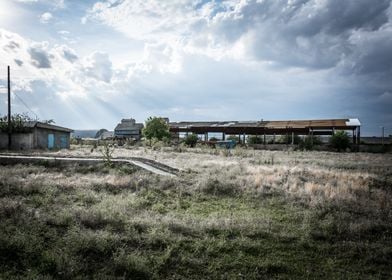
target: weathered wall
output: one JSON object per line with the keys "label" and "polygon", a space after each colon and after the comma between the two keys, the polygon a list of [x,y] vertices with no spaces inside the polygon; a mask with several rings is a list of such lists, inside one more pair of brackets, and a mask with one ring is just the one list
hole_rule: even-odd
{"label": "weathered wall", "polygon": [[[48,134],[54,134],[54,149],[66,148],[70,148],[70,133],[52,130],[41,128],[34,128],[34,131],[30,133],[12,133],[12,145],[11,149],[17,150],[40,149],[48,149]],[[0,149],[8,149],[8,133],[0,133]],[[64,137],[65,142],[61,143],[61,137]]]}
{"label": "weathered wall", "polygon": [[[36,148],[43,149],[47,149],[48,147],[48,137],[49,133],[54,135],[54,148],[56,149],[65,148],[69,148],[70,146],[70,133],[53,130],[41,128],[35,128],[35,140]],[[65,147],[62,147],[61,142],[61,137],[65,137],[66,140]]]}
{"label": "weathered wall", "polygon": [[[26,150],[34,148],[34,134],[32,133],[14,133],[11,138],[12,144],[11,148],[17,150]],[[6,133],[0,133],[0,149],[8,149],[8,134]]]}

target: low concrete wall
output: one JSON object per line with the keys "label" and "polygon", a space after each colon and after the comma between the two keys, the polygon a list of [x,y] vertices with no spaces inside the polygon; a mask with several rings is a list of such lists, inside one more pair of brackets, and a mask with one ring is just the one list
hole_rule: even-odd
{"label": "low concrete wall", "polygon": [[[34,134],[32,133],[13,133],[11,139],[12,144],[11,149],[18,150],[26,150],[33,149],[34,147]],[[8,134],[6,133],[0,133],[0,149],[8,149]]]}

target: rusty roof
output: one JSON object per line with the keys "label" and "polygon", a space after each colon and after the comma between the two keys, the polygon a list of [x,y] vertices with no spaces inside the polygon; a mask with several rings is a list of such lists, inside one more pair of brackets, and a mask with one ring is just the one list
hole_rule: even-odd
{"label": "rusty roof", "polygon": [[295,120],[273,121],[226,121],[208,122],[204,121],[188,122],[170,122],[168,126],[175,128],[205,127],[263,127],[273,129],[298,128],[331,128],[335,127],[339,128],[360,126],[360,123],[358,119],[324,119],[320,120]]}

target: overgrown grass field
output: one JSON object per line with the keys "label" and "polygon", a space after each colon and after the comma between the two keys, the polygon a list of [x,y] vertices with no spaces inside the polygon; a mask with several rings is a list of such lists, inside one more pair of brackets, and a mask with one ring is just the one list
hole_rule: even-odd
{"label": "overgrown grass field", "polygon": [[[392,275],[392,154],[346,154],[315,152],[279,152],[238,149],[230,151],[197,148],[193,149],[145,148],[124,149],[116,148],[114,156],[141,156],[156,160],[181,170],[176,178],[155,175],[131,166],[82,166],[12,165],[0,166],[0,279],[24,278],[33,279],[288,279],[390,279]],[[100,155],[97,151],[75,147],[72,151],[59,151],[53,155]]]}

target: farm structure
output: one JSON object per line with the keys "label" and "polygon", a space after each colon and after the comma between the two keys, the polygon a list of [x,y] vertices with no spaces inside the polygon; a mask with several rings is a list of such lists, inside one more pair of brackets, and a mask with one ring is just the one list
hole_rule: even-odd
{"label": "farm structure", "polygon": [[144,126],[142,123],[136,123],[135,119],[130,118],[132,119],[122,119],[120,123],[115,127],[114,132],[114,138],[119,139],[125,139],[123,138],[131,139],[140,140],[142,132],[142,130]]}
{"label": "farm structure", "polygon": [[[67,128],[37,121],[32,121],[22,124],[24,125],[11,133],[11,149],[14,150],[45,149],[59,149],[66,148],[66,149],[70,147],[70,133],[74,130]],[[8,133],[0,133],[0,149],[8,149]]]}
{"label": "farm structure", "polygon": [[247,135],[252,135],[259,136],[264,138],[264,143],[267,143],[266,137],[272,137],[272,143],[275,143],[275,136],[282,135],[292,136],[291,139],[293,145],[294,136],[303,136],[307,135],[311,136],[332,135],[338,130],[342,130],[351,132],[353,144],[360,144],[360,121],[357,119],[326,119],[324,120],[298,120],[276,121],[228,121],[206,122],[170,122],[169,125],[171,133],[177,137],[180,137],[180,133],[191,133],[200,135],[204,135],[204,140],[208,142],[208,133],[222,133],[222,140],[225,140],[226,135],[238,135],[240,142],[245,143]]}

